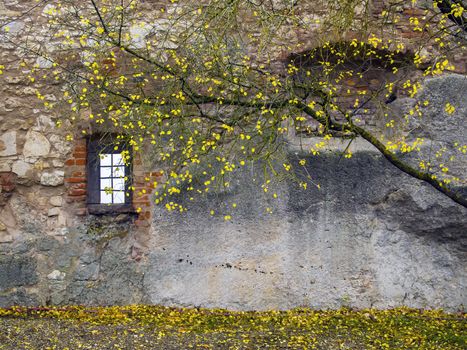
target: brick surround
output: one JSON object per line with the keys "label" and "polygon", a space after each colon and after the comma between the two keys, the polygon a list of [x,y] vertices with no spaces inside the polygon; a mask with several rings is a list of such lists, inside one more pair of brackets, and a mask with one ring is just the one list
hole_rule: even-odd
{"label": "brick surround", "polygon": [[[75,141],[73,150],[70,157],[65,161],[65,174],[66,202],[72,206],[76,215],[81,216],[89,215],[86,205],[87,197],[87,173],[86,169],[87,159],[87,152],[86,139],[80,138]],[[137,219],[133,222],[139,227],[149,228],[152,217],[152,205],[151,196],[155,186],[155,182],[160,183],[163,175],[161,171],[145,171],[142,162],[140,155],[136,153],[133,163],[133,185],[134,189],[132,202],[133,208],[137,214]]]}

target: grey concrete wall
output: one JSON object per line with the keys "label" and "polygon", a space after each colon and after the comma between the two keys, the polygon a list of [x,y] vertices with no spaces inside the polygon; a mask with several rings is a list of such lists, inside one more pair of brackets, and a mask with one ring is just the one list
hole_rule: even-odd
{"label": "grey concrete wall", "polygon": [[[315,181],[321,184],[321,190],[314,188],[304,191],[289,183],[280,184],[280,199],[273,205],[274,213],[266,215],[264,199],[256,197],[263,191],[252,181],[259,169],[247,169],[236,180],[228,192],[210,195],[198,202],[185,214],[169,214],[164,211],[158,212],[155,218],[148,265],[143,283],[148,302],[169,305],[219,307],[244,310],[277,308],[284,309],[300,306],[324,308],[346,305],[357,307],[388,307],[397,306],[458,308],[466,304],[467,211],[428,186],[401,173],[378,155],[370,151],[355,153],[354,158],[341,160],[339,154],[308,158],[309,171]],[[212,218],[206,214],[211,207],[222,207],[226,202],[239,204],[231,222],[225,222],[222,216]]]}

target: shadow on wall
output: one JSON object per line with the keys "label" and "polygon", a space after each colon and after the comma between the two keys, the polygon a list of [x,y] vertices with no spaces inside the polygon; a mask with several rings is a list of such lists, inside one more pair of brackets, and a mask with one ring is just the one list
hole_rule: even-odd
{"label": "shadow on wall", "polygon": [[[321,202],[328,202],[336,216],[342,215],[346,213],[363,214],[369,216],[373,215],[380,220],[385,223],[387,229],[393,231],[398,229],[413,235],[421,236],[434,240],[439,243],[449,243],[460,252],[467,253],[467,210],[449,199],[428,185],[401,172],[382,157],[376,154],[368,152],[361,152],[349,159],[341,159],[336,155],[331,155],[316,157],[309,157],[307,165],[307,170],[312,177],[313,181],[321,185],[321,191],[314,186],[308,191],[299,190],[293,183],[288,187],[290,192],[288,205],[293,213],[299,217],[306,215],[313,215],[313,210],[308,210]],[[305,176],[302,171],[298,177]]]}

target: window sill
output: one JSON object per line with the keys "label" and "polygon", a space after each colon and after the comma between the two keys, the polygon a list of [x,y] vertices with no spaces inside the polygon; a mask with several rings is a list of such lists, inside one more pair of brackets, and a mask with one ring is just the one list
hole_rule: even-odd
{"label": "window sill", "polygon": [[115,214],[119,214],[123,213],[134,214],[136,213],[136,211],[131,204],[89,204],[87,205],[88,213],[91,214],[96,215]]}

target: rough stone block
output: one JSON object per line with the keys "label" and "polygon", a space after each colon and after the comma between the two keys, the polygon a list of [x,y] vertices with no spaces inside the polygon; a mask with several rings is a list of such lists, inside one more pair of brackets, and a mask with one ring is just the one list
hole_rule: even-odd
{"label": "rough stone block", "polygon": [[4,256],[0,258],[0,291],[5,291],[14,287],[34,285],[38,280],[36,269],[36,260],[31,257],[23,256],[19,257],[13,256]]}
{"label": "rough stone block", "polygon": [[3,156],[1,157],[16,155],[17,153],[17,140],[16,142],[17,135],[16,131],[9,131],[0,136],[0,156]]}
{"label": "rough stone block", "polygon": [[66,276],[66,273],[62,272],[59,271],[59,270],[55,270],[48,274],[47,277],[50,280],[63,281]]}
{"label": "rough stone block", "polygon": [[85,280],[96,280],[98,276],[99,270],[99,264],[95,263],[90,263],[92,264],[84,264],[80,265],[76,272],[75,279],[76,280],[80,281]]}
{"label": "rough stone block", "polygon": [[22,160],[18,160],[13,164],[12,171],[17,174],[20,179],[31,179],[33,175],[33,166],[30,164]]}
{"label": "rough stone block", "polygon": [[20,288],[14,292],[4,295],[0,295],[0,307],[8,307],[13,305],[30,306],[40,305],[39,299],[37,295],[28,293],[24,288]]}
{"label": "rough stone block", "polygon": [[0,243],[10,243],[14,241],[14,240],[13,236],[9,234],[9,233],[4,230],[1,230],[1,228],[5,228],[6,229],[4,225],[0,223]]}
{"label": "rough stone block", "polygon": [[2,159],[0,161],[0,172],[7,172],[12,171],[12,160],[8,160]]}
{"label": "rough stone block", "polygon": [[38,132],[34,131],[29,131],[26,136],[26,142],[23,150],[23,154],[26,158],[46,156],[49,154],[51,146],[49,140],[42,134]]}
{"label": "rough stone block", "polygon": [[58,216],[60,213],[61,212],[59,208],[55,207],[48,209],[48,215],[49,217]]}
{"label": "rough stone block", "polygon": [[42,173],[40,180],[40,183],[45,186],[58,186],[63,184],[64,182],[64,175],[65,175],[64,171],[60,170],[55,170],[51,172],[46,172]]}
{"label": "rough stone block", "polygon": [[63,198],[60,196],[52,196],[49,200],[50,204],[56,207],[61,207],[63,204]]}

